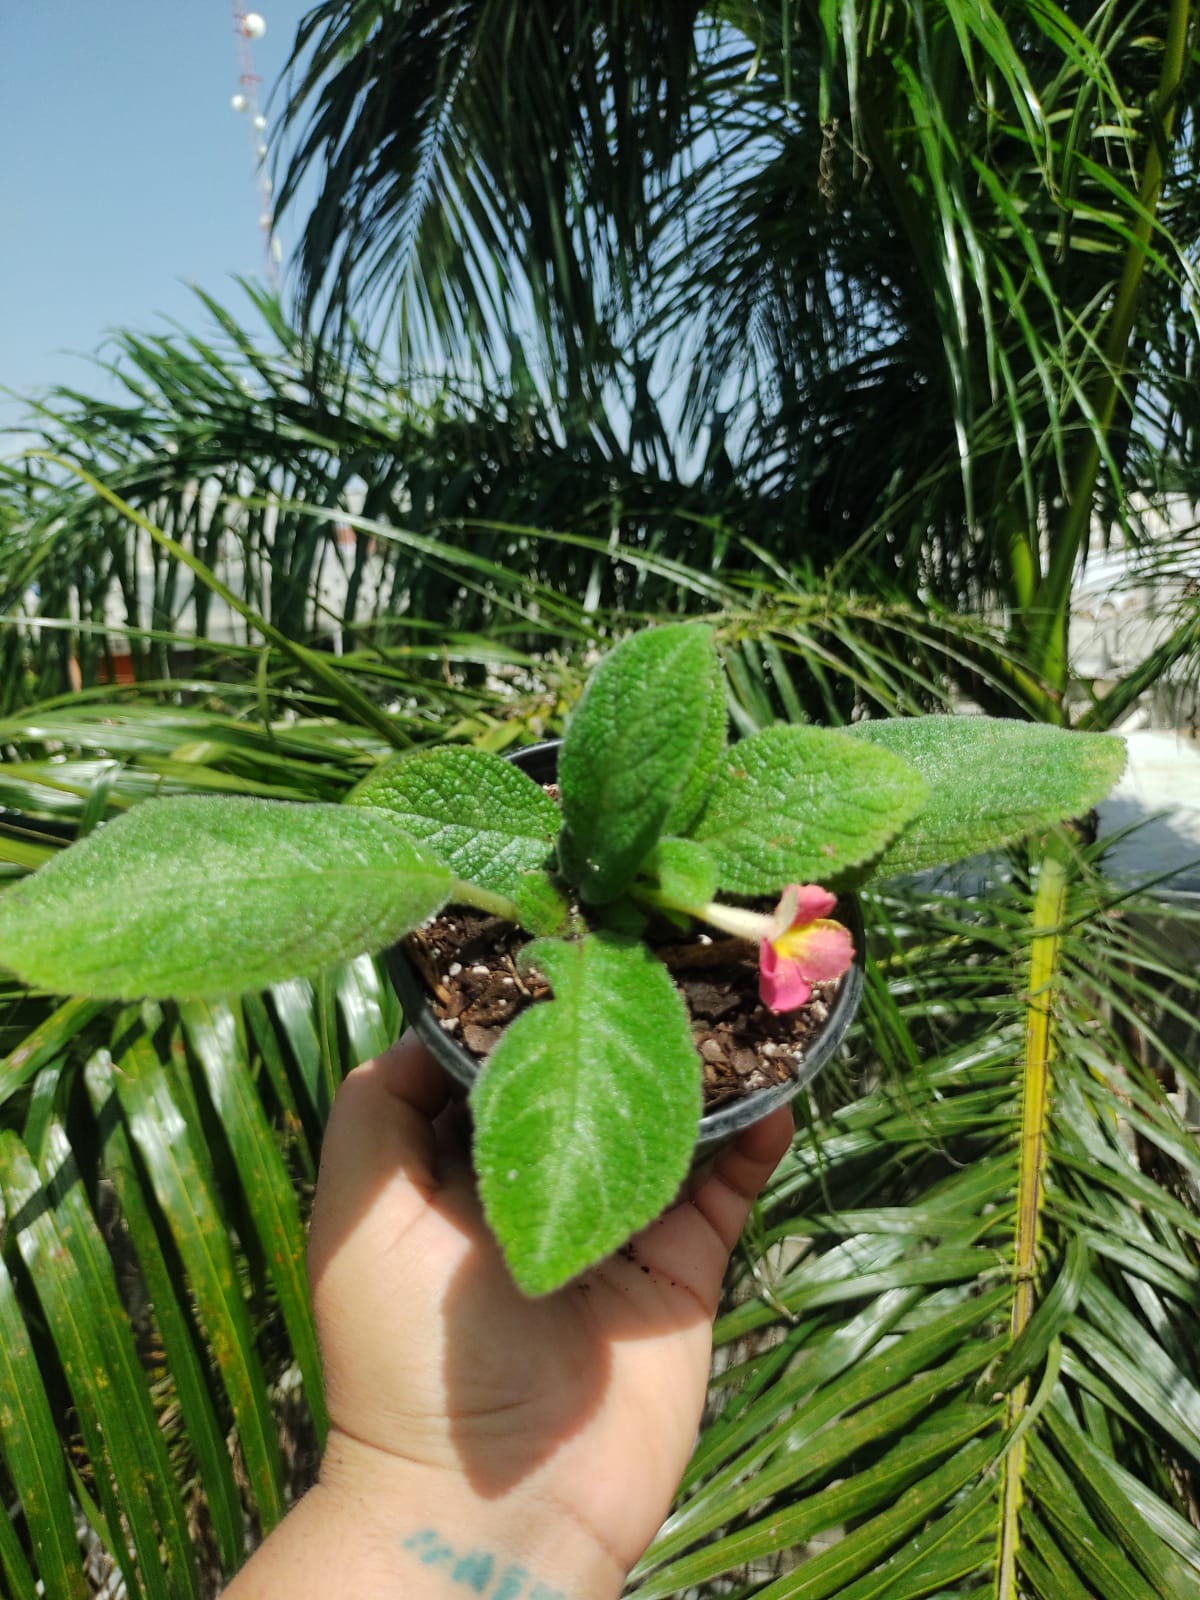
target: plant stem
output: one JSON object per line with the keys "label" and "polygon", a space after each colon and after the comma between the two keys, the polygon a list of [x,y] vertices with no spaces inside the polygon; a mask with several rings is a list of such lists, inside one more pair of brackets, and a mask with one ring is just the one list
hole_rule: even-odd
{"label": "plant stem", "polygon": [[635,889],[637,899],[648,906],[685,915],[741,939],[756,943],[770,935],[773,920],[765,914],[713,901],[701,905],[689,904],[667,896],[652,887],[638,883]]}
{"label": "plant stem", "polygon": [[520,920],[517,905],[510,899],[459,879],[454,879],[450,896],[450,904],[468,904],[497,917],[519,924]]}
{"label": "plant stem", "polygon": [[[1013,1273],[1014,1287],[1010,1326],[1012,1345],[1016,1344],[1030,1323],[1036,1304],[1036,1277],[1044,1195],[1044,1173],[1055,1042],[1053,1026],[1068,883],[1068,846],[1064,834],[1053,835],[1043,853],[1032,915],[1034,930],[1031,943],[1022,1080],[1022,1107]],[[1019,1595],[1017,1564],[1027,1447],[1025,1432],[1020,1433],[1001,1461],[997,1597],[1013,1600]],[[1030,1381],[1026,1376],[1009,1392],[1005,1418],[1010,1431],[1017,1427],[1029,1403]]]}

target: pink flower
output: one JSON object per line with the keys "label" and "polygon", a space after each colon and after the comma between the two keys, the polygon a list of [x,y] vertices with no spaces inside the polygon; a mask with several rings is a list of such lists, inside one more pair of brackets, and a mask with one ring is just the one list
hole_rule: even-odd
{"label": "pink flower", "polygon": [[769,931],[760,941],[760,997],[768,1009],[778,1013],[798,1009],[809,1001],[814,983],[835,980],[850,968],[855,952],[848,928],[827,916],[836,906],[836,897],[818,885],[787,885],[771,920]]}

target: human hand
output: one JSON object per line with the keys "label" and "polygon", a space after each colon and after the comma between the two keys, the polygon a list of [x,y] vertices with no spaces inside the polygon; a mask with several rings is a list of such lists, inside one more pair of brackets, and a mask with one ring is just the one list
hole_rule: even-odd
{"label": "human hand", "polygon": [[[376,1543],[418,1573],[422,1562],[468,1573],[460,1588],[476,1588],[461,1557],[487,1549],[545,1580],[522,1592],[521,1600],[570,1586],[573,1593],[614,1593],[660,1525],[694,1444],[709,1369],[712,1322],[728,1257],[758,1192],[791,1140],[791,1115],[780,1110],[725,1148],[685,1197],[611,1259],[551,1296],[529,1300],[517,1290],[483,1218],[471,1172],[465,1109],[451,1100],[448,1079],[412,1037],[350,1074],[338,1094],[327,1129],[309,1246],[309,1264],[332,1426],[321,1475],[321,1492],[372,1526]],[[507,1600],[496,1582],[486,1600]]]}

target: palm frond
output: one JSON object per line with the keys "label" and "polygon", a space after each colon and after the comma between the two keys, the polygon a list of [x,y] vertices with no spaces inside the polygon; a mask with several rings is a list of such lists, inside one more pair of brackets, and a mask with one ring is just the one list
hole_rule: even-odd
{"label": "palm frond", "polygon": [[365,298],[392,308],[407,352],[425,355],[453,330],[461,347],[505,364],[508,327],[523,315],[539,319],[575,391],[611,353],[607,324],[628,305],[632,287],[627,263],[638,255],[642,217],[689,135],[687,95],[698,6],[690,0],[651,10],[615,0],[602,4],[541,0],[516,12],[491,0],[397,6],[373,0],[332,0],[310,12],[295,41],[287,115],[293,126],[306,117],[281,186],[280,206],[285,208],[315,164],[324,172],[321,190],[307,220],[301,248],[301,301],[309,312],[321,301],[339,315]]}
{"label": "palm frond", "polygon": [[[941,896],[892,896],[878,908],[879,941],[864,1042],[848,1097],[826,1093],[827,1111],[779,1175],[718,1336],[728,1366],[675,1511],[636,1575],[635,1593],[652,1597],[693,1585],[747,1585],[772,1596],[1084,1595],[1186,1595],[1200,1572],[1195,1496],[1200,1389],[1191,1327],[1200,1283],[1197,1143],[1183,1121],[1178,1090],[1195,1083],[1195,1021],[1180,1004],[1188,962],[1168,950],[1162,905],[1141,901],[1135,929],[1084,855],[1069,866],[1061,974],[1055,981],[1053,1075],[1038,1119],[1032,1280],[1021,1260],[1030,1217],[1021,1207],[1022,1122],[1030,1085],[1023,992],[1034,905],[1019,878],[968,904]],[[1018,1314],[1027,1290],[1035,1310]]]}
{"label": "palm frond", "polygon": [[[1195,127],[1187,115],[1189,4],[1144,0],[1127,8],[955,3],[935,10],[900,0],[875,7],[701,6],[670,16],[652,41],[620,7],[535,8],[502,38],[499,6],[323,6],[299,44],[287,122],[296,145],[288,194],[322,149],[330,172],[303,250],[308,304],[400,318],[403,357],[450,349],[501,373],[537,370],[588,416],[609,393],[632,412],[655,389],[714,459],[785,501],[792,546],[825,556],[856,542],[915,591],[997,598],[1027,613],[1034,642],[1044,647],[1094,511],[1135,538],[1128,490],[1159,482],[1163,424],[1189,440],[1196,210],[1189,200]],[[427,160],[434,125],[454,159]]]}

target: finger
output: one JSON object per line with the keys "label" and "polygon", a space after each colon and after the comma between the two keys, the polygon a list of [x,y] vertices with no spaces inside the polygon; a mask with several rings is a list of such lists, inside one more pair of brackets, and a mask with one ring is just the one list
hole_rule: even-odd
{"label": "finger", "polygon": [[336,1096],[324,1139],[317,1197],[317,1207],[359,1213],[382,1186],[402,1178],[426,1198],[435,1190],[435,1139],[432,1122],[449,1100],[450,1086],[445,1074],[422,1044],[410,1033],[380,1056],[357,1067],[346,1077]]}
{"label": "finger", "polygon": [[744,1226],[753,1203],[791,1143],[794,1127],[790,1112],[785,1106],[753,1126],[720,1152],[690,1198],[673,1207],[633,1241],[635,1259],[674,1284],[684,1286],[714,1312],[729,1255]]}
{"label": "finger", "polygon": [[439,1155],[443,1155],[448,1160],[464,1160],[469,1163],[471,1158],[473,1134],[473,1123],[466,1101],[452,1098],[436,1117],[433,1124],[437,1140]]}
{"label": "finger", "polygon": [[400,1040],[379,1056],[354,1069],[343,1083],[343,1091],[352,1082],[369,1084],[372,1090],[413,1107],[431,1121],[450,1100],[452,1085],[449,1078],[414,1032],[409,1030]]}
{"label": "finger", "polygon": [[476,1180],[472,1156],[472,1121],[465,1102],[452,1098],[433,1122],[434,1142],[433,1169],[442,1191],[453,1190],[455,1194],[476,1197]]}
{"label": "finger", "polygon": [[782,1107],[748,1129],[720,1153],[711,1170],[693,1194],[691,1202],[717,1235],[728,1255],[741,1234],[753,1204],[791,1144],[794,1133],[793,1117],[788,1107]]}

